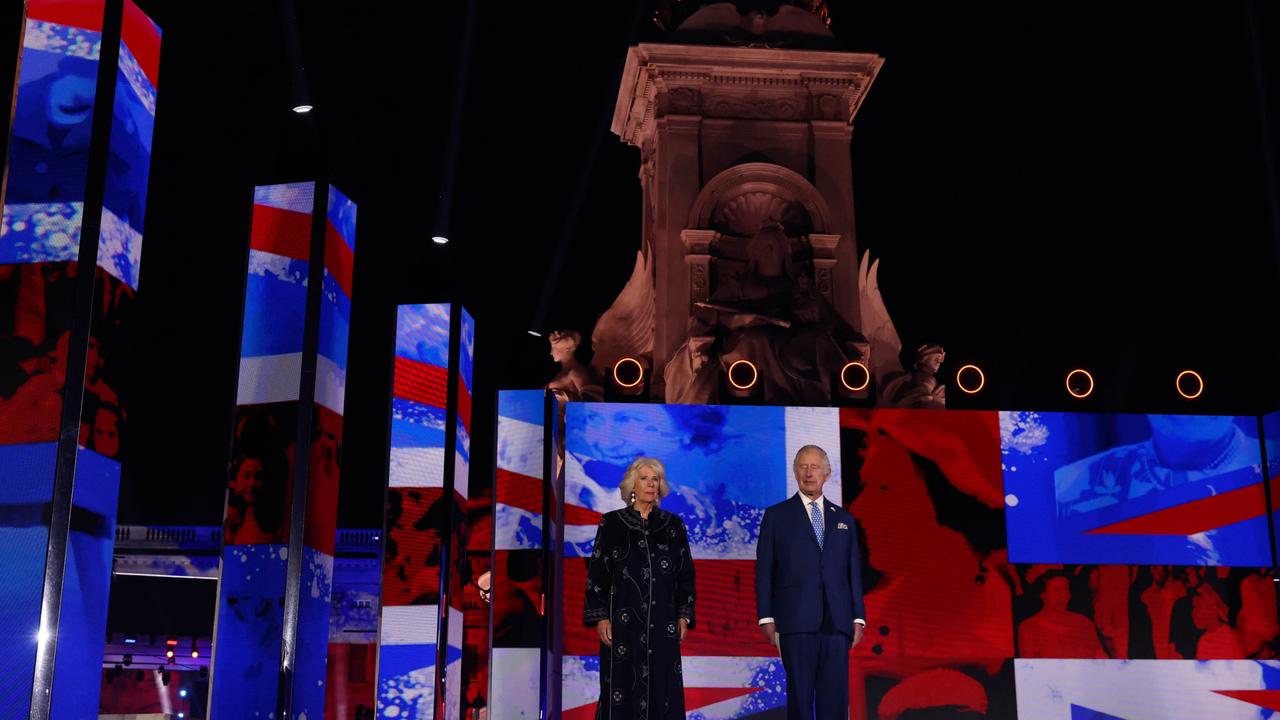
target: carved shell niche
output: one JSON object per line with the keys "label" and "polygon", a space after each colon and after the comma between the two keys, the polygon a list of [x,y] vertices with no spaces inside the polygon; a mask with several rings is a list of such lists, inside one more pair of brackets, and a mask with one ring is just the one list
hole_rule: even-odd
{"label": "carved shell niche", "polygon": [[788,234],[794,236],[808,233],[811,229],[811,222],[803,205],[779,194],[776,188],[749,189],[744,187],[721,201],[712,212],[712,227],[722,233],[746,237],[753,236],[766,221],[775,220],[783,224]]}

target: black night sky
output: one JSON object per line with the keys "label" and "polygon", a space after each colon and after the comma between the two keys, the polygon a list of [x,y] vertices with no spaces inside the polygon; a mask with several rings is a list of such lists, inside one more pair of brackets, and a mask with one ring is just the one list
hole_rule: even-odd
{"label": "black night sky", "polygon": [[[252,185],[328,175],[360,205],[340,525],[380,525],[394,304],[460,300],[477,318],[475,478],[489,477],[494,438],[485,431],[497,388],[538,387],[554,372],[544,341],[527,335],[543,293],[549,291],[542,331],[568,326],[588,333],[628,276],[640,236],[639,152],[607,132],[622,62],[630,43],[663,39],[644,2],[475,3],[469,61],[463,73],[467,3],[296,3],[296,34],[303,66],[292,75],[287,50],[293,3],[140,3],[165,30],[147,232],[134,340],[130,436],[120,522],[219,524],[226,478]],[[949,352],[943,374],[971,361],[987,369],[989,390],[957,405],[982,408],[1251,413],[1280,407],[1272,366],[1280,352],[1275,296],[1280,270],[1280,191],[1276,186],[1280,74],[1280,8],[1261,2],[1169,4],[988,3],[935,5],[832,1],[832,29],[848,50],[879,53],[887,60],[856,118],[852,146],[858,243],[882,261],[881,288],[906,347],[939,341]],[[1098,394],[1085,403],[1068,402],[1061,377],[1070,366],[1088,366],[1099,379]],[[1204,373],[1207,393],[1193,406],[1173,395],[1172,376],[1186,366]],[[458,77],[466,77],[455,174],[443,178]],[[448,183],[453,185],[447,248],[429,242]],[[317,106],[309,117],[289,112],[299,91]],[[17,11],[9,9],[2,28],[16,41]],[[561,240],[567,242],[563,264],[552,261]]]}

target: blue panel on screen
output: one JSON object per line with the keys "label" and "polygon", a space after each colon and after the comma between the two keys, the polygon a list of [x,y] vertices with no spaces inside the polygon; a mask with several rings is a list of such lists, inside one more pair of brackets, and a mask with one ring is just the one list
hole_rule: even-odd
{"label": "blue panel on screen", "polygon": [[327,220],[337,231],[348,247],[354,251],[356,240],[356,230],[357,206],[344,193],[330,185],[327,206]]}
{"label": "blue panel on screen", "polygon": [[544,421],[545,393],[541,390],[509,390],[500,392],[499,399],[500,407],[499,414],[505,418],[510,418],[534,425],[541,425]]}
{"label": "blue panel on screen", "polygon": [[396,356],[447,368],[448,364],[450,317],[450,306],[446,304],[426,304],[424,305],[401,305],[398,309],[396,340]]}
{"label": "blue panel on screen", "polygon": [[299,717],[324,717],[326,665],[328,646],[334,559],[330,556],[304,546],[304,555],[297,637],[298,641],[294,693],[294,716]]}
{"label": "blue panel on screen", "polygon": [[436,644],[417,644],[413,645],[382,645],[379,650],[379,717],[407,720],[434,720],[435,663],[437,648]]}
{"label": "blue panel on screen", "polygon": [[[672,495],[663,500],[663,508],[679,514],[686,524],[694,557],[753,557],[756,532],[764,509],[795,492],[787,438],[789,408],[773,407],[612,404],[570,404],[566,422],[566,504],[601,513],[624,507],[617,490],[628,464],[641,455],[655,457],[665,462]],[[596,531],[593,526],[566,526],[566,544],[572,555],[587,556]],[[819,422],[828,447],[838,447],[838,416],[833,409]],[[827,487],[829,496],[840,501],[838,467]],[[805,441],[822,444],[820,435],[809,434]]]}
{"label": "blue panel on screen", "polygon": [[345,372],[347,366],[348,344],[351,310],[351,302],[331,274],[326,269],[323,279],[323,301],[321,307],[319,346],[319,353]]}
{"label": "blue panel on screen", "polygon": [[56,451],[56,443],[0,446],[0,467],[5,468],[5,481],[0,484],[0,547],[4,547],[5,559],[0,577],[0,641],[7,650],[0,655],[0,717],[26,717],[29,712],[31,682],[33,677],[48,536],[45,511],[51,498]]}
{"label": "blue panel on screen", "polygon": [[253,357],[301,352],[305,310],[308,263],[263,251],[250,250],[246,290],[244,326],[241,353],[242,357]]}
{"label": "blue panel on screen", "polygon": [[331,273],[326,269],[323,278],[323,293],[320,308],[318,356],[317,360],[316,401],[339,414],[344,413],[351,305],[350,301]]}
{"label": "blue panel on screen", "polygon": [[446,412],[443,408],[436,408],[409,400],[393,398],[393,404],[391,444],[392,448],[407,447],[415,447],[438,448],[442,455],[445,445],[445,434]]}
{"label": "blue panel on screen", "polygon": [[218,717],[246,718],[267,717],[275,711],[279,680],[278,670],[281,648],[283,613],[282,603],[287,562],[287,546],[279,544],[225,546],[223,550],[222,575],[214,643],[216,677],[212,683],[211,711]]}
{"label": "blue panel on screen", "polygon": [[101,37],[101,33],[54,23],[29,21],[22,55],[17,102],[13,120],[9,161],[9,183],[5,203],[83,202],[84,198]]}
{"label": "blue panel on screen", "polygon": [[468,393],[473,392],[473,379],[475,328],[474,320],[465,308],[461,308],[461,339],[460,348],[459,371],[463,379]]}
{"label": "blue panel on screen", "polygon": [[1271,565],[1255,418],[1248,417],[1132,415],[1002,412],[1000,416],[1010,555],[1014,562],[1110,563],[1257,566]]}
{"label": "blue panel on screen", "polygon": [[92,718],[97,714],[113,555],[115,522],[120,478],[120,464],[93,451],[82,449],[78,452],[73,501],[70,542],[66,559],[53,692],[52,718]]}
{"label": "blue panel on screen", "polygon": [[134,289],[138,285],[157,92],[129,48],[121,42],[107,172],[98,259],[99,265]]}
{"label": "blue panel on screen", "polygon": [[[1272,486],[1272,494],[1273,524],[1280,523],[1280,499],[1276,492],[1276,482],[1280,475],[1280,446],[1280,412],[1276,412],[1263,416],[1263,434],[1266,441],[1266,451],[1268,468],[1267,477]],[[1280,545],[1275,549],[1280,557]],[[1277,534],[1277,542],[1280,543],[1280,534]]]}
{"label": "blue panel on screen", "polygon": [[0,263],[72,260],[78,256],[96,90],[96,78],[102,33],[52,22],[27,20],[9,146],[3,222],[0,226]]}

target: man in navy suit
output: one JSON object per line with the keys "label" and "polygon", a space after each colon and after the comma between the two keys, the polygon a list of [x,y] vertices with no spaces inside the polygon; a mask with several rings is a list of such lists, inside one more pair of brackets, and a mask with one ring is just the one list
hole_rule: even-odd
{"label": "man in navy suit", "polygon": [[826,451],[809,444],[798,451],[793,467],[800,493],[767,509],[761,523],[757,548],[756,591],[759,622],[767,639],[779,647],[787,676],[788,720],[847,718],[849,705],[848,664],[849,649],[860,641],[866,625],[860,575],[860,559],[854,519],[848,511],[824,498],[822,490],[832,471]]}

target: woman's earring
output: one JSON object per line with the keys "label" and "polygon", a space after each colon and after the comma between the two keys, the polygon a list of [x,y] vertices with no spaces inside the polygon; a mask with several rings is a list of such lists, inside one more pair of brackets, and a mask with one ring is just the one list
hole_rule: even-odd
{"label": "woman's earring", "polygon": [[629,504],[635,505],[634,504],[636,500],[636,494],[633,490],[630,494],[630,497]]}

